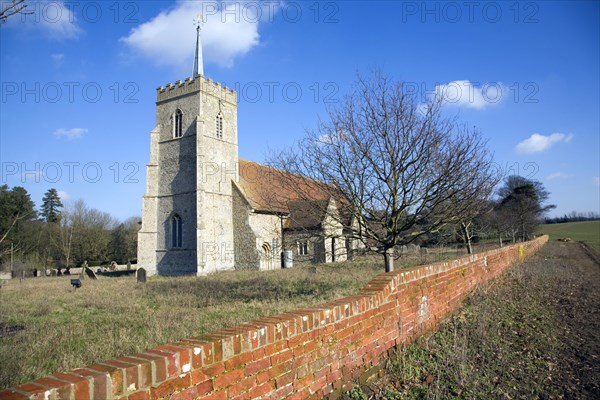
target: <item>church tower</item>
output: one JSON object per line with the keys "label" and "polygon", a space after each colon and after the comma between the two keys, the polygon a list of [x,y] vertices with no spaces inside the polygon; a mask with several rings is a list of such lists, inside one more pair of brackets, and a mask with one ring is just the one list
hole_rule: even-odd
{"label": "church tower", "polygon": [[138,235],[138,266],[146,269],[148,274],[172,275],[195,274],[200,275],[234,268],[232,181],[238,182],[237,107],[236,92],[204,77],[203,70],[200,28],[198,24],[193,77],[157,88],[156,113],[156,126],[151,133],[150,161],[147,167],[147,181],[142,210],[142,227]]}

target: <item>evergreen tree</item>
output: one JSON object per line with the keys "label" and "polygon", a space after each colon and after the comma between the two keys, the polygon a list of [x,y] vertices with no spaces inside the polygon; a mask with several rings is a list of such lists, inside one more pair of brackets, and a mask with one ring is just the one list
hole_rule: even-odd
{"label": "evergreen tree", "polygon": [[498,194],[500,198],[497,208],[504,215],[505,222],[513,234],[518,233],[519,237],[524,241],[530,238],[533,234],[538,224],[542,222],[543,217],[546,212],[556,207],[555,205],[545,205],[550,195],[540,182],[529,180],[520,176],[509,176],[506,180],[505,184],[499,189]]}
{"label": "evergreen tree", "polygon": [[15,251],[20,251],[24,246],[28,238],[24,231],[25,225],[29,223],[36,217],[36,213],[34,209],[34,204],[26,190],[21,187],[15,187],[11,189],[5,184],[0,187],[0,257],[9,252],[11,248]]}
{"label": "evergreen tree", "polygon": [[61,213],[60,207],[61,209],[63,205],[56,189],[50,188],[45,194],[42,200],[41,214],[47,222],[52,223],[59,222]]}

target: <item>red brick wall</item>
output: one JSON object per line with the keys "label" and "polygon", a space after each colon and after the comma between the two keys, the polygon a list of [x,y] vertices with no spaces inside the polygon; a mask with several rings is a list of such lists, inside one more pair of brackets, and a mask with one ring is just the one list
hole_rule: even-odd
{"label": "red brick wall", "polygon": [[432,327],[459,306],[467,294],[477,285],[493,279],[509,266],[536,252],[549,238],[545,236],[529,242],[449,261],[378,275],[357,295],[344,298],[309,309],[300,309],[285,314],[264,318],[238,326],[154,348],[145,352],[99,363],[64,373],[59,373],[12,388],[0,391],[0,399],[73,399],[77,400],[122,399],[250,399],[262,397],[277,399],[286,397],[300,399],[325,397],[351,385],[352,380],[380,362],[389,349]]}

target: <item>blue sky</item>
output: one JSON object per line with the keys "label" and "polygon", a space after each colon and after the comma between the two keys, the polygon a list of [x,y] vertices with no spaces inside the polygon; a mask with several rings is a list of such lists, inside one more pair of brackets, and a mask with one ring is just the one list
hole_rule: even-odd
{"label": "blue sky", "polygon": [[145,187],[145,166],[149,158],[149,134],[155,124],[155,88],[191,76],[195,38],[194,19],[201,12],[206,20],[203,31],[205,75],[238,90],[238,136],[240,157],[261,162],[269,150],[291,145],[348,91],[356,75],[379,67],[414,90],[425,100],[435,92],[447,94],[447,111],[481,130],[503,174],[518,174],[544,183],[557,207],[552,215],[600,210],[600,10],[598,2],[533,2],[285,1],[255,2],[99,1],[28,1],[33,15],[14,17],[0,27],[0,184],[25,186],[38,206],[45,191],[54,186],[69,202],[82,197],[88,205],[123,219],[141,213],[141,200]]}

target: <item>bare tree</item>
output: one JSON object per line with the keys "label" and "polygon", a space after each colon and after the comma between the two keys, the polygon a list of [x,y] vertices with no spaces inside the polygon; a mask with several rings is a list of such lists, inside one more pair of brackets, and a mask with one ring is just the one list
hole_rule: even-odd
{"label": "bare tree", "polygon": [[[458,224],[458,231],[467,249],[468,255],[473,253],[472,239],[475,235],[477,230],[485,231],[488,223],[488,218],[483,216],[492,212],[493,208],[488,198],[491,194],[495,186],[499,180],[499,174],[494,175],[491,169],[485,175],[488,179],[480,183],[479,189],[481,193],[482,197],[472,196],[464,200],[469,205],[462,214],[457,216]],[[457,200],[462,202],[460,195]]]}
{"label": "bare tree", "polygon": [[13,0],[11,4],[5,5],[4,3],[0,5],[0,23],[5,23],[9,17],[18,14],[30,15],[34,13],[31,11],[26,11],[27,5],[24,0]]}
{"label": "bare tree", "polygon": [[85,260],[104,261],[108,260],[109,253],[110,235],[111,231],[116,225],[115,219],[108,214],[87,206],[83,200],[79,199],[72,204],[68,205],[64,211],[59,224],[54,227],[51,233],[53,243],[68,267],[70,263],[79,263]]}
{"label": "bare tree", "polygon": [[[403,85],[377,72],[369,79],[358,78],[353,91],[339,106],[328,111],[328,121],[320,121],[317,130],[308,131],[306,137],[290,149],[270,156],[270,164],[279,171],[278,179],[285,181],[299,199],[314,200],[316,195],[335,199],[339,207],[338,220],[344,227],[345,237],[363,242],[368,249],[384,255],[386,272],[393,270],[394,250],[397,245],[409,243],[423,235],[440,229],[446,225],[456,223],[471,209],[474,200],[487,197],[491,189],[486,182],[495,179],[491,165],[491,156],[478,132],[441,115],[441,99],[434,99],[426,105],[420,104],[416,96],[403,91]],[[327,212],[318,208],[325,202],[313,201],[315,212]]]}
{"label": "bare tree", "polygon": [[73,221],[71,210],[66,210],[61,216],[57,224],[48,224],[51,231],[51,239],[55,247],[64,259],[66,268],[70,267],[72,255],[73,231],[74,230]]}

